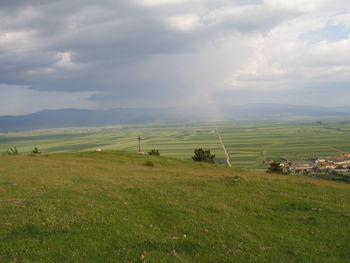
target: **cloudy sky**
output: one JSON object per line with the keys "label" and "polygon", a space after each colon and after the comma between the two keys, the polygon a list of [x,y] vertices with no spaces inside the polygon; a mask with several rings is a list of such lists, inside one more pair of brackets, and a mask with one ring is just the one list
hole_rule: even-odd
{"label": "cloudy sky", "polygon": [[162,107],[166,106],[214,103],[221,104],[271,103],[334,106],[350,106],[350,0],[100,0],[62,0],[58,1],[36,0],[0,0],[0,115],[11,114],[23,114],[43,109],[74,108]]}

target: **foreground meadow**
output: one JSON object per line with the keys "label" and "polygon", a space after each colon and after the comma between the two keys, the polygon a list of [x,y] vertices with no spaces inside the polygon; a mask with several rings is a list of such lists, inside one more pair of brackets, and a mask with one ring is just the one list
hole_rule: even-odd
{"label": "foreground meadow", "polygon": [[212,165],[161,157],[152,157],[133,153],[113,151],[68,153],[34,156],[0,156],[0,262],[224,262],[350,262],[350,185],[317,179],[288,176],[271,175],[260,172],[226,168],[219,165]]}

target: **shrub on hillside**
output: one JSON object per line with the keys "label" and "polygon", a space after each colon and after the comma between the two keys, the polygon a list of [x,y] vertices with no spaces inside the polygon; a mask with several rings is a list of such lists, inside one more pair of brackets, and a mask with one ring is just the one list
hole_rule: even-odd
{"label": "shrub on hillside", "polygon": [[205,149],[199,148],[194,150],[194,156],[192,156],[193,161],[204,162],[214,163],[214,161],[215,155],[210,153],[210,151],[209,149]]}
{"label": "shrub on hillside", "polygon": [[19,153],[17,148],[16,147],[12,147],[12,148],[7,149],[6,154],[11,155],[18,155]]}
{"label": "shrub on hillside", "polygon": [[149,152],[148,153],[149,155],[158,156],[160,156],[159,150],[153,149]]}
{"label": "shrub on hillside", "polygon": [[154,163],[150,161],[147,161],[143,164],[148,167],[153,167],[154,165]]}
{"label": "shrub on hillside", "polygon": [[41,153],[38,148],[39,147],[34,147],[34,151],[33,149],[31,153],[32,155],[36,154],[40,154]]}
{"label": "shrub on hillside", "polygon": [[281,174],[283,173],[283,169],[280,163],[275,161],[271,161],[273,162],[270,162],[270,164],[268,168],[268,171],[266,172],[270,173],[274,173]]}

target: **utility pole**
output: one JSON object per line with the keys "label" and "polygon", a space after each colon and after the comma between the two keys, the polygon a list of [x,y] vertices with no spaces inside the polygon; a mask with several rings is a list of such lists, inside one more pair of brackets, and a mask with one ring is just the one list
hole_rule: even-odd
{"label": "utility pole", "polygon": [[138,140],[139,152],[141,152],[141,140],[142,140],[141,136],[138,136]]}

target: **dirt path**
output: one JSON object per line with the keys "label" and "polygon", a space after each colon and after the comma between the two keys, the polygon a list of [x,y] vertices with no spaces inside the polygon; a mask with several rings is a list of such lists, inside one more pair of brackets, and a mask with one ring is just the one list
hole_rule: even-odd
{"label": "dirt path", "polygon": [[220,134],[218,130],[216,130],[216,132],[217,134],[222,147],[225,155],[226,157],[226,162],[229,167],[232,167],[232,164],[231,164],[229,155],[225,147]]}

